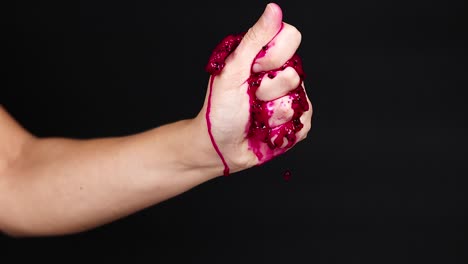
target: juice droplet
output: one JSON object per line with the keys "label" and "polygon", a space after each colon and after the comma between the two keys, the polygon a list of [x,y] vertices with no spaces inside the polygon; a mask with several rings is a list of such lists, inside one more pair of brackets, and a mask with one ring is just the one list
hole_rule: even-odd
{"label": "juice droplet", "polygon": [[283,177],[285,181],[289,181],[291,178],[292,174],[290,170],[286,170],[283,174]]}

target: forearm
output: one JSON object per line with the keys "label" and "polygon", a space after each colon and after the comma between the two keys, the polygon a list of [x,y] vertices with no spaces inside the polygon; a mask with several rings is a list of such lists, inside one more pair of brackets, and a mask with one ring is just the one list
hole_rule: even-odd
{"label": "forearm", "polygon": [[2,218],[12,226],[5,227],[13,233],[30,235],[59,234],[78,232],[101,225],[135,212],[181,193],[222,173],[222,165],[210,149],[204,148],[208,136],[202,127],[198,127],[192,120],[185,120],[157,128],[140,134],[125,137],[91,140],[45,139],[35,140],[26,147],[27,151],[9,170],[2,192]]}

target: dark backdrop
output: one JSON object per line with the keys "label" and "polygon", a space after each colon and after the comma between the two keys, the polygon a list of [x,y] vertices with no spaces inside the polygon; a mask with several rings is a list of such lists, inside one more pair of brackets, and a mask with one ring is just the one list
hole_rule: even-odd
{"label": "dark backdrop", "polygon": [[[304,36],[299,50],[307,73],[306,86],[315,110],[312,129],[307,139],[285,155],[267,164],[234,175],[213,180],[177,197],[113,223],[81,234],[61,237],[19,239],[1,237],[0,257],[20,258],[30,256],[40,259],[124,260],[134,263],[148,262],[155,263],[427,263],[467,263],[466,177],[467,173],[467,117],[463,90],[468,89],[466,27],[466,4],[462,1],[403,1],[337,0],[333,1],[278,1],[284,12],[285,21],[296,26]],[[246,31],[263,11],[266,1],[220,1],[216,3],[183,3],[176,1],[93,1],[30,2],[16,1],[5,7],[2,60],[5,76],[2,80],[0,98],[4,105],[21,124],[38,136],[60,136],[80,138],[126,135],[196,115],[202,105],[208,77],[203,68],[212,49],[226,34]],[[287,169],[292,170],[292,180],[283,181],[282,172]]]}

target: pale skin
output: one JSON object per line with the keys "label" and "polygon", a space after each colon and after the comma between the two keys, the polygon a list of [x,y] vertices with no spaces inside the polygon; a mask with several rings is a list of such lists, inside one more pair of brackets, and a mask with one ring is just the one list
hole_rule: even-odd
{"label": "pale skin", "polygon": [[[61,138],[37,138],[24,129],[0,105],[0,230],[12,236],[45,236],[71,234],[91,229],[121,218],[187,191],[195,186],[222,175],[224,167],[209,138],[205,116],[207,105],[207,99],[196,118],[176,122],[134,135],[121,137],[81,140]],[[249,148],[246,132],[246,127],[249,121],[249,102],[246,82],[253,62],[255,71],[265,71],[280,67],[296,52],[301,40],[300,31],[285,22],[282,31],[277,35],[282,23],[282,10],[275,4],[269,4],[260,19],[248,32],[237,49],[227,58],[226,67],[214,80],[210,115],[213,136],[232,173],[240,171],[262,163]],[[270,121],[275,127],[291,120],[292,114],[285,95],[298,86],[300,79],[293,69],[278,73],[276,78],[263,82],[257,93],[257,97],[272,102],[273,115]],[[298,142],[305,138],[310,128],[312,112],[312,107],[300,117],[305,127],[297,133]],[[255,60],[256,55],[267,43],[274,43],[263,58]]]}

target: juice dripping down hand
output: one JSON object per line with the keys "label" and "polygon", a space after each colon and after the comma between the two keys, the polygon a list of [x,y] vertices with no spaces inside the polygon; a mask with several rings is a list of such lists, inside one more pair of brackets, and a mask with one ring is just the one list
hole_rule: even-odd
{"label": "juice dripping down hand", "polygon": [[228,36],[215,48],[206,68],[211,75],[203,108],[195,120],[200,127],[206,126],[206,136],[200,141],[205,154],[209,154],[214,162],[218,162],[225,175],[261,164],[285,152],[306,137],[311,125],[312,107],[303,87],[304,74],[301,59],[295,54],[301,40],[301,34],[296,28],[282,21],[282,11],[277,4],[269,4],[260,18],[246,34]]}

